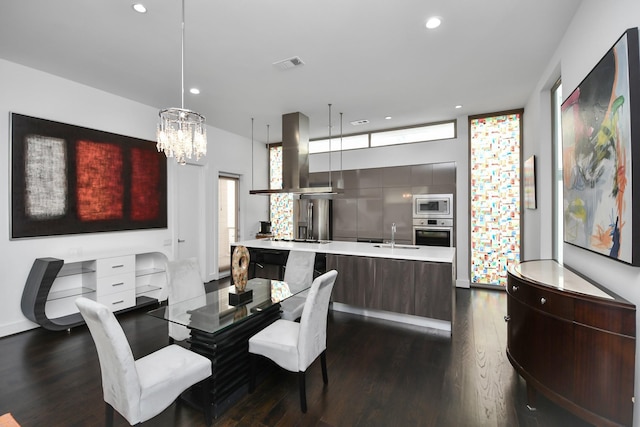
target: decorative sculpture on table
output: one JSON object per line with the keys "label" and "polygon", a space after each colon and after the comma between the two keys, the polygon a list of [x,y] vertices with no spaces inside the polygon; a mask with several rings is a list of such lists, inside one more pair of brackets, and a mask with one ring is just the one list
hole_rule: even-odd
{"label": "decorative sculpture on table", "polygon": [[235,288],[235,292],[229,292],[229,305],[238,305],[246,303],[252,300],[252,290],[246,290],[246,287],[248,279],[248,268],[250,259],[249,250],[244,246],[240,245],[235,247],[232,256],[232,277]]}

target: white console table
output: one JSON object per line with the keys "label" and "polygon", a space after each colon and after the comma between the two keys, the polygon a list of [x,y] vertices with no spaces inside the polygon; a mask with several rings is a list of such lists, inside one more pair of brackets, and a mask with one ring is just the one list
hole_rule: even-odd
{"label": "white console table", "polygon": [[66,261],[58,258],[39,258],[35,260],[28,277],[22,297],[21,306],[23,313],[27,318],[49,330],[63,330],[85,323],[75,306],[75,299],[81,296],[93,299],[107,306],[114,312],[118,312],[153,304],[166,298],[166,279],[165,270],[167,259],[165,255],[159,252],[142,253],[108,256],[97,258],[79,259]]}

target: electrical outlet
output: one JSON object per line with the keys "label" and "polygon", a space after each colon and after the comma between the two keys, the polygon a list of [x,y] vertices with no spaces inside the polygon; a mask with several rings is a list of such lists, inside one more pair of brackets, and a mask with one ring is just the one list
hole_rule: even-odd
{"label": "electrical outlet", "polygon": [[82,248],[80,247],[76,247],[74,248],[69,248],[68,250],[68,254],[71,256],[80,256],[82,253]]}

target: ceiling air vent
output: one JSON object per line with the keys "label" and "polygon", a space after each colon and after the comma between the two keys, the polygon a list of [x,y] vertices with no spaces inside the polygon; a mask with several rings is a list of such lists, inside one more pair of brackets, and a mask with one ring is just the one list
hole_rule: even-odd
{"label": "ceiling air vent", "polygon": [[365,119],[363,119],[359,120],[351,121],[350,124],[356,126],[367,124],[369,123],[369,120]]}
{"label": "ceiling air vent", "polygon": [[290,58],[279,61],[273,63],[274,66],[282,70],[285,70],[297,67],[304,65],[304,63],[299,57],[295,56]]}

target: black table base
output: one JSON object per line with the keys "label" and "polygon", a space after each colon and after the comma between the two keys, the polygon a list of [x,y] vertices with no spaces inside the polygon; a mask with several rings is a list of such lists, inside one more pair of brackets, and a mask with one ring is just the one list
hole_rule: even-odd
{"label": "black table base", "polygon": [[[216,418],[248,392],[249,366],[248,339],[255,334],[280,318],[280,304],[274,304],[249,317],[244,321],[235,324],[221,331],[210,333],[192,329],[189,344],[191,350],[210,359],[212,363],[212,374],[210,398],[212,414]],[[184,394],[182,398],[195,406],[199,406],[200,396],[199,391],[195,389]]]}

